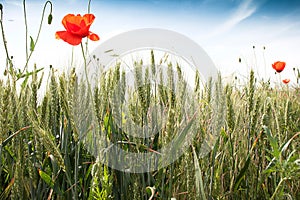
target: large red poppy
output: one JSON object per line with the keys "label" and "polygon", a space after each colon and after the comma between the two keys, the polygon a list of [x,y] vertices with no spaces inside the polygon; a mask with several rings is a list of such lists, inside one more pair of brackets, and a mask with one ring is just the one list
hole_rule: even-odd
{"label": "large red poppy", "polygon": [[62,23],[66,30],[67,31],[57,31],[55,35],[57,39],[61,39],[68,43],[72,45],[77,45],[81,43],[82,39],[82,38],[87,37],[92,41],[96,41],[100,39],[98,35],[89,31],[90,27],[96,17],[92,14],[86,14],[82,16],[79,14],[75,16],[74,14],[68,14],[63,18]]}
{"label": "large red poppy", "polygon": [[285,67],[286,63],[284,62],[278,61],[273,64],[272,65],[273,69],[277,70],[275,71],[279,73],[283,71]]}

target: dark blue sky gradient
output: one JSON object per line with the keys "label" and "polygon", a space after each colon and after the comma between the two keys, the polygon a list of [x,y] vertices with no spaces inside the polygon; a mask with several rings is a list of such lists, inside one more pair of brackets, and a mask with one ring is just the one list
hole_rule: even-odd
{"label": "dark blue sky gradient", "polygon": [[[130,7],[141,8],[139,9],[158,11],[173,12],[177,11],[171,9],[177,9],[181,11],[192,12],[203,11],[207,13],[211,13],[213,15],[217,15],[232,10],[239,5],[243,1],[239,0],[180,0],[146,0],[142,1],[138,0],[108,0],[104,1],[94,1],[93,4],[102,4],[115,6]],[[300,0],[253,0],[251,4],[255,5],[259,5],[259,9],[256,11],[260,14],[263,14],[272,17],[278,17],[283,16],[294,13],[295,15],[297,11],[300,11]]]}
{"label": "dark blue sky gradient", "polygon": [[[250,23],[267,24],[267,25],[274,24],[278,22],[282,23],[287,22],[295,22],[300,21],[300,0],[219,0],[187,0],[183,1],[175,0],[146,0],[142,1],[138,0],[112,0],[96,1],[92,1],[92,10],[101,16],[101,12],[106,9],[111,11],[111,16],[103,16],[108,20],[113,19],[117,13],[120,18],[124,17],[132,20],[132,22],[145,19],[145,22],[153,17],[154,22],[159,16],[162,20],[161,24],[166,23],[166,25],[172,23],[176,20],[189,23],[193,21],[197,24],[196,22],[201,23],[205,21],[213,25],[226,21],[227,18],[234,17],[234,15],[244,2],[248,2],[247,7],[255,9],[253,10],[255,11],[236,24]],[[149,22],[150,26],[156,23]]]}

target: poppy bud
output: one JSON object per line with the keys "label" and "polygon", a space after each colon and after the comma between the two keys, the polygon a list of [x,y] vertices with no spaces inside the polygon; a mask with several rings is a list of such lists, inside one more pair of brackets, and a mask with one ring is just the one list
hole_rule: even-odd
{"label": "poppy bud", "polygon": [[48,24],[50,25],[52,22],[53,17],[51,13],[50,13],[48,17]]}
{"label": "poppy bud", "polygon": [[2,11],[3,10],[3,6],[0,2],[0,10]]}

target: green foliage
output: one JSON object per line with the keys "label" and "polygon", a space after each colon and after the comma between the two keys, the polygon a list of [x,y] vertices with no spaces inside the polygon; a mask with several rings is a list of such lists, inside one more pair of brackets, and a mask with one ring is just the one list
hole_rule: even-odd
{"label": "green foliage", "polygon": [[[91,149],[97,145],[92,143],[92,130],[90,125],[82,122],[90,113],[77,111],[90,109],[91,105],[84,84],[79,83],[74,70],[68,74],[59,75],[53,70],[46,90],[41,101],[36,100],[42,76],[41,70],[34,70],[22,84],[20,91],[16,91],[14,78],[0,81],[1,137],[0,154],[1,158],[0,179],[1,183],[0,194],[3,198],[45,199],[43,198],[62,199],[139,199],[194,198],[247,199],[280,199],[288,196],[295,199],[299,198],[299,181],[300,176],[299,157],[299,128],[300,105],[298,99],[298,88],[280,88],[268,89],[258,86],[253,86],[254,82],[240,89],[228,84],[223,90],[221,82],[216,82],[215,87],[209,81],[203,90],[197,88],[193,90],[198,104],[199,116],[186,120],[182,108],[187,100],[184,92],[187,89],[179,66],[170,71],[172,64],[168,67],[167,79],[161,74],[160,80],[167,80],[168,87],[157,87],[156,97],[149,88],[149,79],[154,71],[160,73],[158,69],[141,71],[141,66],[137,64],[136,75],[140,82],[135,94],[131,95],[131,114],[135,118],[137,123],[147,123],[146,117],[148,108],[157,103],[168,107],[166,126],[154,138],[136,139],[126,133],[126,129],[117,129],[115,116],[121,116],[121,109],[118,115],[113,114],[125,101],[124,96],[119,99],[114,99],[112,88],[121,82],[125,84],[124,73],[120,67],[113,68],[103,76],[98,87],[94,91],[93,101],[100,134],[105,136],[105,140],[119,142],[125,151],[141,152],[156,151],[173,139],[174,146],[181,146],[191,130],[195,130],[194,119],[198,124],[191,148],[172,164],[156,171],[140,174],[126,173],[111,169],[102,163],[92,154]],[[202,142],[208,137],[216,141],[211,152],[205,156],[201,155],[203,149]],[[218,130],[217,125],[221,128],[217,135],[212,135],[211,130]],[[174,86],[175,72],[179,82]],[[185,121],[185,126],[178,129],[177,124],[181,124]],[[200,87],[198,75],[195,86]],[[118,91],[124,93],[125,88],[120,87]],[[221,127],[222,121],[226,122]],[[83,133],[88,134],[84,138]]]}

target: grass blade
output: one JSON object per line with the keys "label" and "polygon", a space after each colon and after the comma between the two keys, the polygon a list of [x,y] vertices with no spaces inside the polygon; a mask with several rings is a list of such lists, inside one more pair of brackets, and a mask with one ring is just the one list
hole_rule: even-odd
{"label": "grass blade", "polygon": [[192,145],[193,153],[194,160],[195,174],[196,190],[198,192],[196,192],[199,196],[197,197],[203,199],[201,200],[205,200],[207,199],[204,191],[204,187],[202,177],[203,179],[202,174],[202,173],[199,163],[199,159],[198,161],[197,155],[193,146]]}

